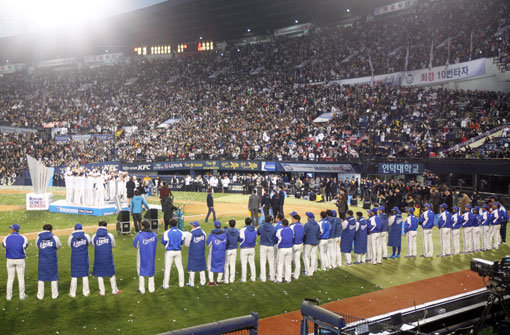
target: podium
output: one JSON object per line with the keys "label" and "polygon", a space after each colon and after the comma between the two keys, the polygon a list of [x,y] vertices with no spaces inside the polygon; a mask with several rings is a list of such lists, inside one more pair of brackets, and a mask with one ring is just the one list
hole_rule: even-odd
{"label": "podium", "polygon": [[117,233],[122,234],[129,234],[131,233],[130,226],[130,212],[128,211],[123,211],[125,210],[118,212],[116,226]]}

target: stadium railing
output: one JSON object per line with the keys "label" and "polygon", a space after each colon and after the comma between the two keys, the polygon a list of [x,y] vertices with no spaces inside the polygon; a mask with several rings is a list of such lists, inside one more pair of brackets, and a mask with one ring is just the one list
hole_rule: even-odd
{"label": "stadium railing", "polygon": [[205,335],[236,334],[257,335],[258,325],[258,313],[252,312],[250,315],[233,318],[191,327],[183,329],[171,331],[160,334],[161,335]]}

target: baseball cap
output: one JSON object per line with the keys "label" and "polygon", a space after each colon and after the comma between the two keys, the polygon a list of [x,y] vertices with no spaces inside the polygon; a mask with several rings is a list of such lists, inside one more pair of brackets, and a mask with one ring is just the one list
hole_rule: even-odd
{"label": "baseball cap", "polygon": [[200,223],[197,221],[194,221],[190,222],[190,226],[191,225],[195,227],[200,227]]}
{"label": "baseball cap", "polygon": [[81,223],[76,223],[74,228],[76,229],[74,230],[81,230],[83,227]]}
{"label": "baseball cap", "polygon": [[221,222],[219,220],[215,220],[214,223],[214,227],[221,227]]}
{"label": "baseball cap", "polygon": [[442,208],[447,209],[448,207],[449,206],[445,203],[443,203],[439,206]]}
{"label": "baseball cap", "polygon": [[479,207],[478,206],[474,206],[476,207],[473,207],[473,210],[479,211]]}
{"label": "baseball cap", "polygon": [[451,209],[454,211],[458,211],[460,208],[457,206],[455,206]]}
{"label": "baseball cap", "polygon": [[19,231],[20,230],[20,226],[18,224],[14,224],[10,226],[9,227],[9,228],[15,230],[15,231]]}
{"label": "baseball cap", "polygon": [[384,212],[385,211],[385,207],[384,206],[380,206],[378,209],[379,211],[383,211]]}
{"label": "baseball cap", "polygon": [[481,207],[481,208],[488,209],[488,205],[487,204],[483,204]]}
{"label": "baseball cap", "polygon": [[309,218],[315,218],[315,215],[311,212],[306,212],[305,215]]}
{"label": "baseball cap", "polygon": [[495,202],[491,205],[495,206],[494,205],[498,207],[500,206],[499,202]]}
{"label": "baseball cap", "polygon": [[465,209],[470,209],[473,207],[471,205],[467,205],[466,204]]}
{"label": "baseball cap", "polygon": [[399,212],[400,211],[398,207],[394,206],[396,207],[392,208],[392,211],[396,211]]}
{"label": "baseball cap", "polygon": [[337,214],[336,210],[332,210],[332,214],[334,218],[335,216],[336,218]]}
{"label": "baseball cap", "polygon": [[290,216],[294,216],[299,214],[295,211],[291,211],[293,212],[289,213]]}
{"label": "baseball cap", "polygon": [[414,211],[414,209],[412,208],[408,208],[406,211],[409,213],[413,213]]}
{"label": "baseball cap", "polygon": [[432,207],[430,203],[425,203],[424,206],[425,207],[433,208]]}

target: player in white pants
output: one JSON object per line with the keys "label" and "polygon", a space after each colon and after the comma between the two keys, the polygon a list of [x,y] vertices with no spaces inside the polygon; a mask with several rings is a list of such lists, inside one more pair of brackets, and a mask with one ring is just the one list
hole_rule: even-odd
{"label": "player in white pants", "polygon": [[38,270],[38,285],[37,298],[41,301],[44,297],[45,282],[49,281],[51,284],[52,298],[55,299],[58,297],[58,282],[59,278],[58,269],[58,260],[57,251],[62,245],[58,237],[52,234],[52,224],[45,224],[43,228],[43,232],[39,233],[36,241],[36,245],[39,249]]}
{"label": "player in white pants", "polygon": [[292,256],[294,267],[294,273],[293,275],[294,279],[299,279],[301,272],[301,259],[303,248],[304,228],[300,221],[301,217],[299,216],[297,212],[291,212],[290,215],[292,218],[292,222],[290,227],[293,231],[294,235],[293,246],[292,248],[293,252],[293,256]]}
{"label": "player in white pants", "polygon": [[438,226],[440,234],[441,252],[440,256],[442,257],[450,255],[451,251],[451,233],[452,219],[450,214],[447,210],[448,207],[446,203],[442,203],[440,206],[440,213],[438,221]]}
{"label": "player in white pants", "polygon": [[473,250],[473,242],[472,227],[474,219],[474,215],[471,212],[471,205],[466,205],[465,208],[465,213],[462,214],[464,220],[463,225],[463,253],[471,253]]}
{"label": "player in white pants", "polygon": [[500,231],[501,223],[503,216],[503,214],[499,208],[499,203],[495,202],[492,205],[493,209],[492,213],[491,230],[490,229],[489,247],[491,247],[494,249],[498,249],[500,244],[501,244],[501,238]]}
{"label": "player in white pants", "polygon": [[74,188],[73,195],[73,204],[79,205],[83,204],[84,200],[83,196],[84,192],[85,177],[83,176],[83,172],[80,173],[76,173],[73,180],[73,190]]}
{"label": "player in white pants", "polygon": [[19,299],[23,301],[26,297],[25,292],[25,281],[24,277],[25,269],[25,259],[26,255],[25,251],[29,244],[27,238],[19,234],[20,227],[18,224],[14,224],[8,227],[11,229],[11,234],[3,239],[2,246],[6,249],[5,254],[6,258],[7,276],[7,280],[6,297],[7,301],[11,301],[13,294],[13,284],[15,276],[17,273],[19,290]]}
{"label": "player in white pants", "polygon": [[484,252],[485,251],[490,249],[490,224],[492,219],[492,215],[491,214],[488,210],[488,205],[485,204],[481,206],[480,218],[481,216],[481,238],[482,244],[481,248]]}
{"label": "player in white pants", "polygon": [[481,247],[480,243],[481,231],[481,226],[482,216],[479,214],[480,210],[478,206],[473,207],[473,213],[474,217],[472,229],[472,241],[473,239],[472,250],[473,252],[477,252],[480,251]]}
{"label": "player in white pants", "polygon": [[320,215],[322,219],[319,223],[321,234],[319,238],[319,250],[320,256],[321,270],[324,271],[331,268],[330,266],[331,262],[330,261],[331,257],[330,256],[330,246],[329,242],[331,231],[331,222],[327,219],[327,215],[326,211],[322,211]]}
{"label": "player in white pants", "polygon": [[235,229],[236,221],[234,220],[229,220],[229,228],[226,229],[225,232],[227,236],[226,255],[224,271],[224,277],[225,275],[224,283],[234,283],[235,279],[236,267],[237,249],[239,244],[240,238],[240,232],[236,227]]}
{"label": "player in white pants", "polygon": [[240,247],[241,269],[241,282],[246,282],[247,276],[247,265],[250,264],[250,278],[252,282],[256,281],[255,251],[256,240],[257,238],[257,233],[254,226],[252,224],[252,218],[248,216],[245,220],[245,227],[240,230]]}
{"label": "player in white pants", "polygon": [[284,277],[287,283],[291,283],[292,274],[293,246],[294,234],[293,229],[290,228],[288,220],[282,218],[282,228],[277,231],[276,235],[278,250],[278,260],[277,277],[276,282],[281,283]]}
{"label": "player in white pants", "polygon": [[416,241],[418,225],[418,219],[414,215],[414,208],[408,208],[407,211],[408,215],[404,223],[404,231],[406,235],[407,241],[408,250],[408,254],[406,258],[417,257],[417,245]]}
{"label": "player in white pants", "polygon": [[73,189],[74,191],[73,181],[74,179],[72,171],[70,171],[70,170],[66,172],[64,179],[65,179],[66,197],[66,203],[68,204],[72,204],[73,202]]}

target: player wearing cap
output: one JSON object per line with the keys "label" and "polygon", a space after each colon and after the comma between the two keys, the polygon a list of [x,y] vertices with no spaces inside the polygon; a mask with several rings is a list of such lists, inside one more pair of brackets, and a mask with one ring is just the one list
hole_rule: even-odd
{"label": "player wearing cap", "polygon": [[265,216],[265,222],[257,228],[257,235],[260,235],[260,277],[262,282],[266,282],[266,262],[270,263],[269,264],[269,280],[274,282],[275,278],[275,270],[274,249],[276,229],[272,224],[273,219],[271,215]]}
{"label": "player wearing cap", "polygon": [[462,225],[463,231],[463,252],[464,254],[471,253],[473,250],[473,244],[472,227],[474,219],[473,213],[471,213],[472,206],[468,204],[464,208],[465,212],[462,215],[464,220]]}
{"label": "player wearing cap", "polygon": [[452,236],[452,243],[453,249],[451,254],[456,255],[460,253],[460,229],[464,220],[463,216],[459,213],[460,209],[458,206],[456,206],[452,208],[452,228],[451,232]]}
{"label": "player wearing cap", "polygon": [[480,224],[481,226],[481,238],[482,244],[481,248],[483,251],[490,250],[490,225],[492,218],[492,216],[488,209],[489,208],[487,204],[485,204],[481,206],[480,218],[481,220]]}
{"label": "player wearing cap", "polygon": [[382,259],[387,259],[388,255],[388,250],[387,246],[388,242],[388,216],[385,212],[385,207],[381,206],[378,209],[378,215],[381,221],[380,243],[380,247],[382,252]]}
{"label": "player wearing cap", "polygon": [[113,257],[112,249],[116,247],[115,239],[113,235],[107,231],[107,223],[104,221],[100,221],[96,234],[92,237],[92,241],[94,248],[94,256],[93,275],[98,278],[99,294],[103,297],[105,294],[104,277],[110,277],[110,282],[112,290],[112,294],[116,295],[122,293],[122,291],[117,289],[116,276],[115,277],[116,272]]}
{"label": "player wearing cap", "polygon": [[400,210],[397,206],[392,209],[392,215],[388,219],[389,232],[388,235],[388,241],[387,245],[392,247],[392,254],[389,258],[393,259],[396,258],[400,258],[401,246],[402,224],[402,215]]}
{"label": "player wearing cap", "polygon": [[324,271],[328,270],[330,267],[329,243],[330,234],[331,230],[331,224],[327,218],[327,214],[324,210],[320,213],[321,219],[319,225],[321,234],[319,238],[319,247],[318,245],[320,257],[321,270]]}
{"label": "player wearing cap", "polygon": [[236,227],[235,229],[236,221],[232,219],[229,222],[229,227],[225,231],[227,238],[226,250],[225,271],[225,276],[224,283],[234,283],[235,279],[236,266],[237,250],[240,240],[240,232]]}
{"label": "player wearing cap", "polygon": [[342,232],[342,222],[343,220],[339,217],[337,216],[337,212],[336,210],[332,210],[333,222],[336,226],[335,228],[334,241],[334,250],[337,254],[336,259],[336,264],[332,264],[337,267],[343,266],[342,265],[342,253],[340,249],[341,240]]}
{"label": "player wearing cap", "polygon": [[422,226],[423,245],[424,253],[420,256],[425,258],[433,257],[433,251],[432,230],[433,226],[434,228],[434,223],[435,215],[431,208],[432,208],[431,204],[427,203],[424,206],[425,210],[419,219],[419,222]]}
{"label": "player wearing cap", "polygon": [[450,214],[447,210],[448,207],[446,203],[442,203],[439,207],[440,213],[438,220],[438,226],[440,234],[441,252],[440,257],[449,256],[451,252],[451,234],[452,218]]}
{"label": "player wearing cap", "polygon": [[[342,222],[341,231],[342,229],[342,236],[340,241],[340,251],[344,254],[347,266],[352,265],[352,256],[351,258],[352,247],[354,240],[355,235],[359,225],[353,216],[352,210],[348,210],[346,213],[346,219]],[[338,226],[337,229],[340,229]]]}
{"label": "player wearing cap", "polygon": [[161,238],[161,242],[165,247],[165,266],[163,283],[162,288],[167,289],[169,288],[171,269],[172,265],[174,262],[178,272],[178,282],[179,287],[184,287],[184,272],[182,262],[182,245],[184,242],[185,236],[182,231],[177,228],[177,219],[169,219],[170,229],[164,232]]}
{"label": "player wearing cap", "polygon": [[25,271],[25,263],[26,253],[25,251],[29,244],[27,238],[19,234],[20,227],[18,224],[14,224],[8,227],[11,229],[11,234],[3,239],[2,246],[6,249],[5,251],[7,274],[7,280],[6,297],[7,301],[11,301],[13,294],[13,285],[15,274],[18,278],[19,294],[19,299],[22,300],[26,299],[25,290],[25,281],[24,277]]}
{"label": "player wearing cap", "polygon": [[51,284],[52,298],[55,299],[58,297],[58,282],[59,278],[58,269],[58,261],[57,250],[62,246],[58,237],[52,234],[52,224],[45,224],[43,227],[43,232],[39,233],[36,240],[36,244],[39,250],[38,267],[38,285],[37,298],[41,301],[44,297],[45,282],[49,281]]}
{"label": "player wearing cap", "polygon": [[382,263],[382,250],[380,244],[380,238],[381,220],[377,214],[377,208],[373,208],[368,211],[369,218],[368,221],[368,229],[367,248],[368,260],[374,265]]}
{"label": "player wearing cap", "polygon": [[251,265],[250,266],[250,278],[252,282],[256,281],[255,251],[255,247],[257,238],[257,233],[254,226],[252,224],[253,222],[251,217],[247,217],[245,220],[245,227],[240,230],[240,234],[239,238],[240,242],[241,275],[241,282],[246,282],[247,274],[247,264]]}
{"label": "player wearing cap", "polygon": [[278,258],[277,277],[276,282],[281,283],[284,277],[287,283],[291,283],[292,271],[292,251],[294,236],[293,230],[289,226],[289,220],[283,219],[281,223],[283,227],[277,231],[275,235],[277,239],[278,253]]}
{"label": "player wearing cap", "polygon": [[309,211],[304,214],[307,216],[308,220],[304,227],[304,236],[303,240],[304,246],[304,261],[306,276],[312,276],[317,269],[317,250],[319,242],[319,238],[321,234],[321,229],[319,225],[315,220],[315,215]]}
{"label": "player wearing cap", "polygon": [[158,238],[156,234],[150,228],[150,222],[145,220],[142,223],[142,231],[133,239],[133,247],[137,249],[137,271],[139,278],[139,286],[138,293],[145,294],[145,277],[148,277],[148,291],[151,293],[155,291],[155,284],[154,280],[155,270],[155,265],[156,249]]}
{"label": "player wearing cap", "polygon": [[205,286],[206,282],[206,277],[205,273],[206,267],[205,251],[206,243],[206,235],[200,227],[199,221],[194,221],[190,223],[192,227],[191,233],[191,237],[189,245],[188,258],[187,270],[189,271],[189,286],[194,286],[195,271],[200,273],[200,284]]}
{"label": "player wearing cap", "polygon": [[507,244],[506,243],[506,231],[507,225],[509,218],[508,212],[506,208],[504,207],[502,203],[497,203],[500,205],[498,206],[502,217],[501,222],[500,231],[501,243]]}
{"label": "player wearing cap", "polygon": [[414,208],[408,208],[407,211],[408,215],[405,221],[404,226],[404,232],[406,235],[408,247],[408,254],[406,258],[417,257],[417,250],[416,241],[418,225],[418,219],[414,215]]}
{"label": "player wearing cap", "polygon": [[[214,228],[211,232],[207,238],[206,243],[210,248],[208,257],[207,261],[207,265],[209,276],[209,286],[219,285],[222,280],[225,269],[226,248],[227,244],[227,236],[225,232],[221,229],[221,222],[215,219],[214,224]],[[214,281],[214,273],[217,273],[217,279],[218,280]]]}
{"label": "player wearing cap", "polygon": [[335,238],[337,226],[336,221],[334,216],[333,218],[333,211],[328,209],[326,212],[327,217],[326,218],[330,224],[330,238],[328,239],[327,252],[329,256],[330,268],[336,268],[337,266],[341,266],[341,256],[340,259],[340,265],[338,265],[338,253],[339,247],[336,243],[336,238]]}
{"label": "player wearing cap", "polygon": [[474,206],[472,210],[472,211],[474,218],[472,224],[472,238],[473,242],[472,249],[473,252],[477,252],[480,251],[480,241],[481,229],[480,225],[481,225],[482,218],[480,214],[480,210],[478,206]]}
{"label": "player wearing cap", "polygon": [[83,231],[83,226],[79,223],[75,223],[75,231],[68,237],[68,244],[71,249],[71,279],[69,296],[74,298],[76,295],[77,286],[78,282],[78,278],[82,278],[83,285],[82,292],[84,296],[88,296],[90,293],[88,275],[89,277],[89,259],[88,248],[92,243],[90,236]]}
{"label": "player wearing cap", "polygon": [[357,212],[356,215],[357,228],[356,233],[354,239],[354,252],[356,255],[356,262],[353,264],[360,264],[366,262],[368,231],[368,220],[364,219],[362,212]]}
{"label": "player wearing cap", "polygon": [[299,279],[301,272],[301,257],[303,248],[304,230],[304,226],[300,222],[301,217],[299,216],[297,212],[294,211],[289,214],[292,218],[292,222],[289,227],[293,230],[294,237],[293,238],[293,255],[292,257],[294,265],[294,279]]}
{"label": "player wearing cap", "polygon": [[503,213],[500,209],[500,205],[497,201],[492,204],[492,223],[490,235],[490,240],[489,244],[492,245],[492,248],[497,249],[499,246],[501,242],[500,228],[503,217]]}

